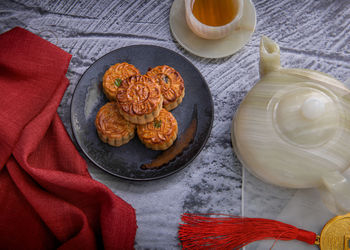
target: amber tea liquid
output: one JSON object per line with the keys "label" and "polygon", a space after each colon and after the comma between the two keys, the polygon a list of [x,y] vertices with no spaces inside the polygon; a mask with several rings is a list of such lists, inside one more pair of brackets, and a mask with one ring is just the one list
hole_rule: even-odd
{"label": "amber tea liquid", "polygon": [[195,0],[192,9],[193,15],[202,23],[211,26],[222,26],[229,23],[234,19],[237,14],[238,8],[236,1],[232,0]]}

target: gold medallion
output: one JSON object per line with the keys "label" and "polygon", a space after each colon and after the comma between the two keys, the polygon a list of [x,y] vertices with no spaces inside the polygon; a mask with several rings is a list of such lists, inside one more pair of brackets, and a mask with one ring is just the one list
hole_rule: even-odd
{"label": "gold medallion", "polygon": [[326,225],[323,228],[320,236],[317,236],[315,244],[319,246],[321,250],[349,250],[350,238],[350,212],[348,214],[337,216],[328,221]]}

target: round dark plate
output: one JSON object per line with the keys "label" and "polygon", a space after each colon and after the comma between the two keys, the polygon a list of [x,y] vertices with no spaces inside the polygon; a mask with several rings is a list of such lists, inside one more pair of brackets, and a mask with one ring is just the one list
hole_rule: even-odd
{"label": "round dark plate", "polygon": [[[206,82],[199,71],[184,57],[168,49],[150,45],[136,45],[121,48],[113,51],[100,58],[88,68],[79,81],[72,97],[71,110],[71,120],[73,132],[77,142],[86,156],[96,165],[110,174],[129,180],[151,180],[161,178],[174,173],[184,168],[197,156],[204,146],[210,134],[213,120],[213,103],[210,91]],[[119,62],[127,62],[136,66],[143,75],[148,69],[160,65],[168,65],[176,69],[184,79],[185,89],[185,96],[181,104],[175,109],[171,111],[177,120],[179,129],[178,138],[183,135],[193,119],[197,119],[197,128],[192,141],[183,151],[162,167],[155,169],[144,169],[140,167],[152,161],[163,152],[147,149],[136,136],[130,142],[120,147],[113,147],[101,141],[98,137],[94,123],[97,112],[108,101],[102,90],[102,79],[105,71],[111,66]]]}

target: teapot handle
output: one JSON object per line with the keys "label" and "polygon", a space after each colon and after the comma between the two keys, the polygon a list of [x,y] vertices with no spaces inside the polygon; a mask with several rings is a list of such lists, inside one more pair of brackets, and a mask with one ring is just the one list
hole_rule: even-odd
{"label": "teapot handle", "polygon": [[325,204],[328,208],[332,212],[336,214],[344,214],[350,212],[350,181],[348,178],[338,171],[333,172],[329,173],[325,176],[322,177],[322,182],[324,186],[320,188],[321,192],[321,196]]}
{"label": "teapot handle", "polygon": [[262,36],[260,43],[260,75],[261,77],[271,71],[273,71],[277,70],[281,68],[280,61],[280,49],[277,43],[265,36]]}

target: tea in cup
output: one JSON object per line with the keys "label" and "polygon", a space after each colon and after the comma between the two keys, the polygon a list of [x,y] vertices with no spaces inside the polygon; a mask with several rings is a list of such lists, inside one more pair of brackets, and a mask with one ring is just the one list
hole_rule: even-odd
{"label": "tea in cup", "polygon": [[218,39],[223,38],[230,34],[236,29],[242,16],[243,10],[243,0],[184,0],[185,2],[186,20],[189,27],[194,33],[200,37],[207,39]]}

